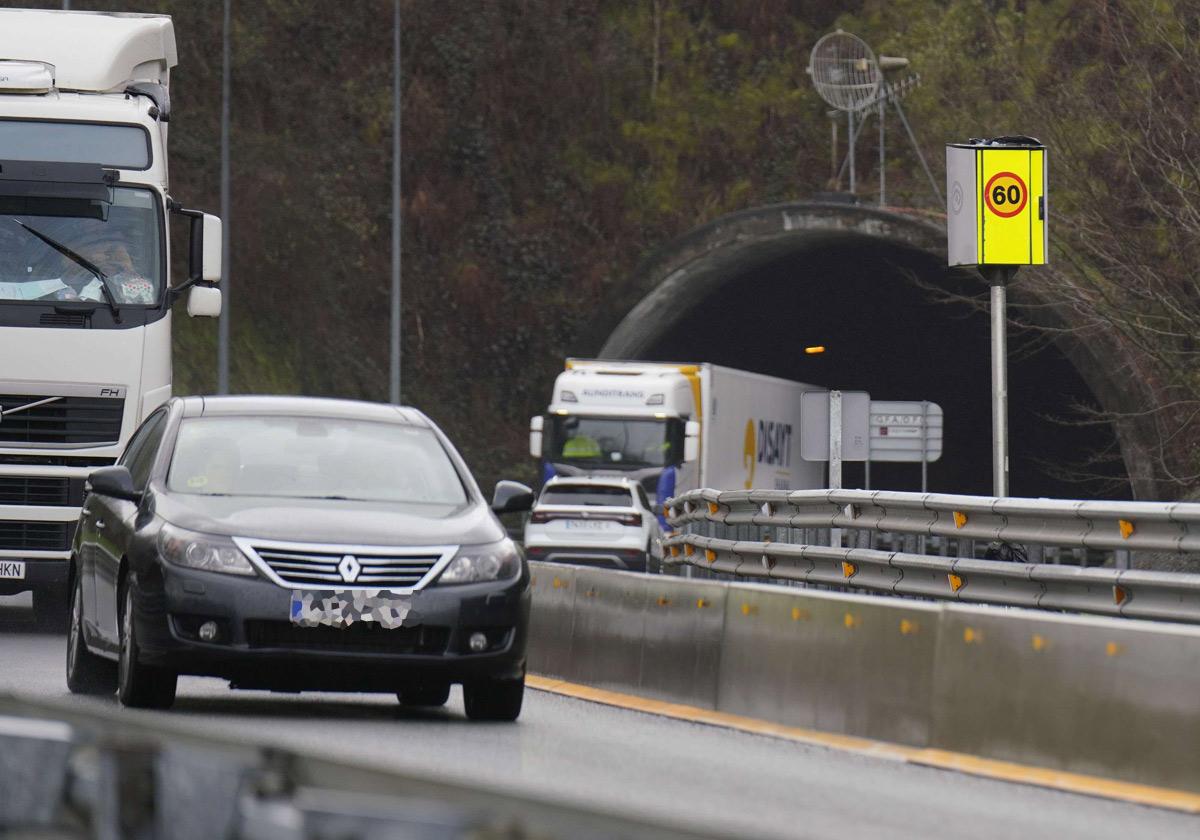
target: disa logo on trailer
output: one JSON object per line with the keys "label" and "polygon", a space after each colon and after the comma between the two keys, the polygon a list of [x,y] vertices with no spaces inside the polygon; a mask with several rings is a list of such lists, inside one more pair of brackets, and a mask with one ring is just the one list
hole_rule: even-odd
{"label": "disa logo on trailer", "polygon": [[793,427],[789,424],[775,421],[763,420],[756,421],[751,418],[746,423],[743,446],[743,467],[748,471],[744,489],[752,489],[757,465],[761,463],[769,466],[790,467],[790,445]]}

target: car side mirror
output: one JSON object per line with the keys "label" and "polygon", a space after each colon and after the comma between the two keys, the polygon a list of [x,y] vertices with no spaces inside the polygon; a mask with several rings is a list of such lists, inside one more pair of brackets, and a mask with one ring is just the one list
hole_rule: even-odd
{"label": "car side mirror", "polygon": [[142,494],[135,489],[130,471],[126,466],[116,465],[95,470],[88,476],[85,489],[90,493],[133,502],[140,502]]}
{"label": "car side mirror", "polygon": [[531,418],[530,423],[529,448],[530,455],[536,458],[540,458],[542,454],[542,448],[544,421],[544,417],[539,415]]}
{"label": "car side mirror", "polygon": [[528,511],[533,507],[534,494],[531,488],[518,482],[507,480],[501,480],[496,484],[491,509],[498,514]]}
{"label": "car side mirror", "polygon": [[222,306],[222,293],[220,289],[207,286],[193,286],[188,292],[187,312],[190,317],[217,317],[221,314]]}
{"label": "car side mirror", "polygon": [[694,462],[699,458],[700,444],[700,435],[701,427],[699,422],[694,420],[688,420],[685,426],[684,454],[683,458],[684,462]]}

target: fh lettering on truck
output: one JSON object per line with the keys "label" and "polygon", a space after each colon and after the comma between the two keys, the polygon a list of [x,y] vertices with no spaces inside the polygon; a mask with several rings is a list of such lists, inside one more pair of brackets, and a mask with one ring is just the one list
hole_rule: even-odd
{"label": "fh lettering on truck", "polygon": [[[743,463],[747,473],[744,489],[753,489],[756,470],[759,464],[786,470],[791,466],[791,442],[793,430],[792,424],[768,420],[755,421],[752,417],[746,422],[743,451]],[[788,484],[785,478],[776,476],[776,489],[788,489]]]}

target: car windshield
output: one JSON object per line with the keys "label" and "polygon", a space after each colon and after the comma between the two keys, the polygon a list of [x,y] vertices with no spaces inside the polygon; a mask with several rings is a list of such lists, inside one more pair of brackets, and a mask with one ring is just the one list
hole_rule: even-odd
{"label": "car windshield", "polygon": [[545,488],[539,500],[539,504],[556,505],[613,506],[629,507],[633,504],[631,492],[625,487],[578,484],[555,484]]}
{"label": "car windshield", "polygon": [[160,300],[162,288],[161,222],[155,194],[150,190],[124,187],[111,189],[112,203],[80,199],[35,199],[0,195],[0,301],[105,301],[102,280],[86,266],[90,263],[107,277],[108,286],[116,303],[124,305],[154,305]]}
{"label": "car windshield", "polygon": [[672,465],[681,461],[683,433],[683,423],[676,419],[601,417],[550,415],[550,429],[546,441],[545,457],[551,461],[592,463],[632,467]]}
{"label": "car windshield", "polygon": [[168,477],[170,491],[189,494],[297,498],[326,498],[458,506],[468,500],[463,482],[437,436],[429,429],[398,424],[325,417],[263,416],[217,416],[184,419],[180,427]]}

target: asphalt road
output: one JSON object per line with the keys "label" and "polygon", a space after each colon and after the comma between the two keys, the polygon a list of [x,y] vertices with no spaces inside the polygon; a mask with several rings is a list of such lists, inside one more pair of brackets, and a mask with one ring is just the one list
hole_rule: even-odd
{"label": "asphalt road", "polygon": [[[961,837],[984,838],[1194,838],[1200,834],[1200,818],[1163,810],[991,780],[654,716],[530,690],[518,724],[475,724],[466,720],[457,688],[445,710],[405,713],[391,696],[233,692],[217,679],[182,679],[176,706],[169,713],[125,712],[148,715],[168,714],[196,731],[260,740],[337,760],[501,788],[738,837],[819,838],[876,837],[899,838]],[[67,699],[81,707],[113,707],[116,700],[72,697],[63,680],[65,638],[32,631],[12,599],[0,599],[0,691],[35,697]]]}

